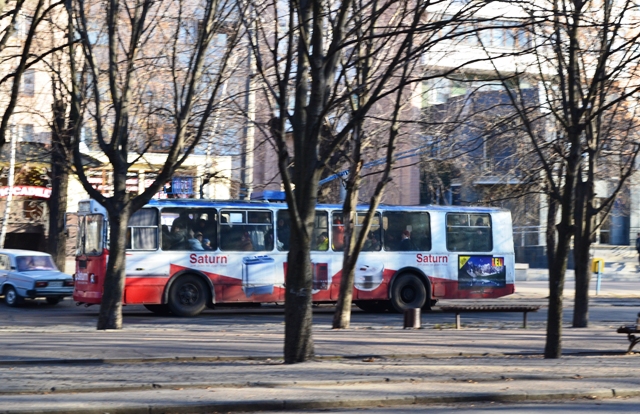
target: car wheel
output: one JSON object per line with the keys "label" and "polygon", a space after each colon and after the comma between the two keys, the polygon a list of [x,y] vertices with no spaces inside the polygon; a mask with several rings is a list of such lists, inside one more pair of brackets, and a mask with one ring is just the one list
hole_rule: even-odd
{"label": "car wheel", "polygon": [[5,301],[8,306],[13,307],[20,305],[23,301],[23,299],[17,292],[14,287],[10,286],[8,286],[5,290],[4,295],[5,293]]}
{"label": "car wheel", "polygon": [[46,300],[47,303],[51,305],[55,305],[59,303],[62,299],[63,298],[53,297],[47,297]]}
{"label": "car wheel", "polygon": [[408,309],[417,308],[422,308],[428,301],[426,288],[420,277],[414,274],[405,274],[398,277],[393,284],[391,301],[394,309],[401,313]]}
{"label": "car wheel", "polygon": [[169,296],[169,307],[172,313],[178,316],[195,316],[202,312],[206,306],[209,296],[207,287],[204,282],[200,277],[193,275],[186,275],[178,278],[173,284],[170,289]]}
{"label": "car wheel", "polygon": [[171,310],[168,305],[160,304],[144,304],[143,306],[148,310],[154,313],[154,314],[166,316],[167,315],[171,315]]}

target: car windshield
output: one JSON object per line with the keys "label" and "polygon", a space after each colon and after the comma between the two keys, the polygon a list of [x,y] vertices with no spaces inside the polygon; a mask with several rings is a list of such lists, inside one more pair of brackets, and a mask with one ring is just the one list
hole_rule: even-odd
{"label": "car windshield", "polygon": [[52,270],[57,270],[57,269],[50,256],[19,256],[16,258],[17,264],[17,271],[29,271]]}

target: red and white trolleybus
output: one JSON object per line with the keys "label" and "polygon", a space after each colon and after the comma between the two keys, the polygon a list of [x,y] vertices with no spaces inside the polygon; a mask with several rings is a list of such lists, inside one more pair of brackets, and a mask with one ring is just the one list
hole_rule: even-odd
{"label": "red and white trolleybus", "polygon": [[[123,304],[141,304],[152,312],[192,316],[215,304],[283,302],[289,243],[289,213],[285,203],[196,200],[192,199],[153,200],[130,218],[127,231],[126,276]],[[429,307],[439,299],[494,298],[514,293],[514,249],[510,211],[485,207],[427,206],[379,206],[357,265],[353,299],[356,305],[367,311]],[[105,209],[94,200],[80,201],[78,212],[78,232],[74,300],[86,304],[98,304],[101,300],[108,256],[108,219]],[[311,257],[313,266],[313,302],[336,302],[340,286],[344,229],[341,207],[336,205],[317,205]],[[357,214],[357,232],[367,213],[364,206]]]}

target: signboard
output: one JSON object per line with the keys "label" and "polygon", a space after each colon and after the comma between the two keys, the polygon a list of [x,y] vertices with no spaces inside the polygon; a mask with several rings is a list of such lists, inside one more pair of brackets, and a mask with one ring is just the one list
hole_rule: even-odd
{"label": "signboard", "polygon": [[169,186],[164,187],[167,194],[180,195],[190,195],[194,194],[193,187],[193,177],[173,177]]}
{"label": "signboard", "polygon": [[[50,198],[51,192],[51,188],[32,186],[13,186],[12,196],[32,197],[43,198],[47,199]],[[0,199],[9,196],[10,187],[6,186],[0,188]]]}

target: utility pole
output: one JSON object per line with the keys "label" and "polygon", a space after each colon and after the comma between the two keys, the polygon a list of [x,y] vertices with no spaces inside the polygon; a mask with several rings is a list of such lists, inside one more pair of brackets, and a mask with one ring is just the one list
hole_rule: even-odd
{"label": "utility pole", "polygon": [[[248,53],[247,51],[248,74],[246,82],[246,96],[245,100],[246,118],[244,132],[244,139],[241,160],[241,178],[240,199],[249,199],[253,185],[254,148],[255,138],[255,100],[254,79],[256,70],[255,61],[252,57],[254,41],[254,31],[249,27],[248,34]],[[256,18],[252,9],[251,14],[251,23]]]}
{"label": "utility pole", "polygon": [[0,248],[4,248],[10,213],[11,205],[13,198],[15,164],[16,152],[16,136],[15,125],[10,128],[11,139],[10,142],[10,163],[8,179],[8,183],[9,191],[7,196],[4,214],[0,234]]}

